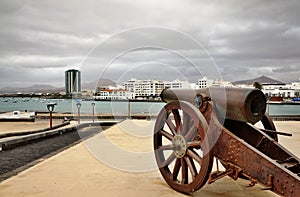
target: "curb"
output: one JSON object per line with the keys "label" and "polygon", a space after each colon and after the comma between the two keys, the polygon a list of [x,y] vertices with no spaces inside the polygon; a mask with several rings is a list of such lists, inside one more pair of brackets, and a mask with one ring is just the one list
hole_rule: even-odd
{"label": "curb", "polygon": [[[12,132],[0,134],[0,138],[4,138],[16,136],[20,136],[32,134],[37,133],[48,131],[50,130],[50,127],[42,129],[41,129],[30,131],[16,132]],[[53,130],[56,129],[63,127],[70,124],[70,121],[57,125],[53,126],[52,128]]]}
{"label": "curb", "polygon": [[[95,120],[117,119],[122,119],[122,120],[130,118],[131,119],[146,119],[144,120],[156,119],[157,115],[149,114],[129,114],[131,115],[125,114],[99,114],[94,116]],[[69,118],[67,119],[70,120],[77,120],[78,116],[75,114],[56,114],[54,113],[52,117],[54,119],[62,119],[65,117]],[[85,114],[81,114],[80,117],[80,119],[85,120],[92,120],[92,115]],[[37,114],[36,117],[36,119],[49,119],[49,116],[47,115]]]}
{"label": "curb", "polygon": [[274,121],[300,121],[300,116],[298,115],[271,115],[270,118]]}
{"label": "curb", "polygon": [[9,137],[9,139],[0,139],[0,151],[3,151],[11,149],[15,147],[30,143],[34,141],[49,137],[51,137],[57,135],[61,135],[70,132],[76,131],[77,129],[81,129],[86,127],[95,126],[111,126],[120,122],[121,121],[100,121],[102,122],[90,123],[83,123],[81,124],[68,127],[55,129],[54,130],[42,131],[38,133],[28,134],[24,136],[19,136]]}

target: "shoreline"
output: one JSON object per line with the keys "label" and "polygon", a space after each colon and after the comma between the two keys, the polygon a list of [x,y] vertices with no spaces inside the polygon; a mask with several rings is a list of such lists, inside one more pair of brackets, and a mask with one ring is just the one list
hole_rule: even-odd
{"label": "shoreline", "polygon": [[[134,119],[156,119],[157,115],[158,114],[140,113],[133,113],[129,115],[130,114],[125,113],[123,114],[95,114],[95,119],[125,119],[129,118]],[[274,121],[300,121],[300,115],[270,115],[271,119]],[[77,114],[69,113],[53,113],[53,119],[62,119],[65,117],[73,118],[77,118]],[[39,119],[49,119],[49,113],[37,113],[36,118]],[[87,114],[84,113],[80,114],[80,118],[85,119],[92,119],[93,116],[91,114]]]}
{"label": "shoreline", "polygon": [[[94,115],[94,119],[96,120],[113,119],[144,119],[149,120],[156,119],[158,114],[142,113],[114,113],[116,114],[108,113],[100,113]],[[53,112],[52,117],[54,119],[60,119],[77,120],[78,115],[77,113],[67,112],[62,113],[60,112]],[[300,115],[269,115],[272,120],[275,121],[300,121]],[[39,120],[49,119],[49,112],[35,112],[34,120],[32,121]],[[0,122],[8,122],[29,121],[24,119],[21,118],[19,120],[18,118],[10,119],[0,118]],[[81,113],[80,115],[80,119],[86,120],[88,119],[92,120],[93,119],[93,115],[91,114],[85,113]],[[1,112],[0,114],[3,114],[8,112]]]}
{"label": "shoreline", "polygon": [[270,115],[270,118],[274,121],[300,121],[300,115]]}

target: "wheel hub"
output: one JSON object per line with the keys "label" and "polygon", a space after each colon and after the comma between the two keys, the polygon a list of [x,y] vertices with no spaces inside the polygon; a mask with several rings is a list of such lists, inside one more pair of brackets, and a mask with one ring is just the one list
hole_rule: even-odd
{"label": "wheel hub", "polygon": [[173,138],[172,142],[175,147],[174,153],[177,158],[181,158],[184,157],[185,154],[187,149],[187,144],[185,138],[181,135],[177,135]]}

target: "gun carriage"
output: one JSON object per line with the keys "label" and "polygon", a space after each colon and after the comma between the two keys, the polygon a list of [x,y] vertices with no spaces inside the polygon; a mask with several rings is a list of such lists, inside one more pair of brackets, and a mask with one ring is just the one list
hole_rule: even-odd
{"label": "gun carriage", "polygon": [[[166,104],[159,114],[155,124],[154,139],[154,147],[157,164],[162,175],[166,182],[174,189],[183,193],[191,193],[197,191],[207,183],[212,183],[225,176],[229,176],[235,180],[241,177],[247,178],[250,182],[250,186],[260,182],[265,188],[283,196],[300,196],[300,160],[288,150],[278,143],[277,135],[289,135],[289,134],[277,131],[272,121],[266,113],[266,100],[264,95],[260,90],[254,89],[228,88],[206,88],[197,90],[187,89],[165,89],[161,94],[161,98]],[[214,162],[214,158],[221,163],[224,168],[223,171],[212,172],[212,167]],[[264,128],[259,128],[254,124],[261,122]]]}

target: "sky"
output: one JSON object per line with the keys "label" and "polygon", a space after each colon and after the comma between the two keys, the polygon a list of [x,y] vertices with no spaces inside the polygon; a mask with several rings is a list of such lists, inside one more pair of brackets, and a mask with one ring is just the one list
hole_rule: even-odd
{"label": "sky", "polygon": [[11,1],[0,0],[0,88],[7,87],[24,87],[36,84],[48,84],[58,87],[64,87],[64,72],[68,69],[80,69],[83,83],[105,78],[121,83],[131,78],[144,79],[187,80],[192,83],[205,76],[214,79],[221,79],[232,81],[251,79],[264,75],[285,82],[299,81],[300,73],[300,2],[296,0],[283,1],[279,0],[266,1],[250,0],[228,0],[224,1],[210,0],[163,0],[142,1],[138,0],[82,0],[15,0]]}

